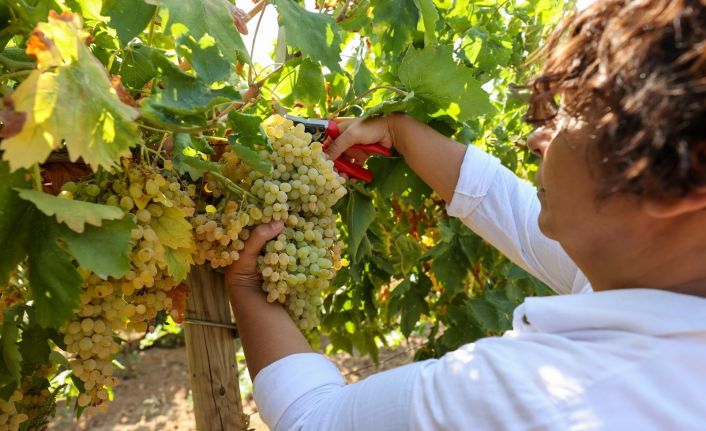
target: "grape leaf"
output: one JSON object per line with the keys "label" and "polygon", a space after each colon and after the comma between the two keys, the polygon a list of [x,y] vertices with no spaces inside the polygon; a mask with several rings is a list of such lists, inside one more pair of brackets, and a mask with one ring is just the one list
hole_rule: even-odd
{"label": "grape leaf", "polygon": [[140,89],[156,75],[158,71],[152,66],[151,56],[155,49],[145,45],[137,43],[126,47],[123,51],[123,59],[118,72],[122,79],[122,83],[128,87],[135,89]]}
{"label": "grape leaf", "polygon": [[81,267],[89,269],[101,278],[113,277],[117,278],[122,276],[130,270],[130,260],[127,253],[132,249],[131,240],[131,231],[137,226],[130,216],[120,220],[104,220],[101,227],[87,226],[81,235],[61,225],[57,225],[55,235],[61,238],[66,244],[69,251],[76,259]]}
{"label": "grape leaf", "polygon": [[260,116],[241,113],[234,110],[228,114],[228,122],[236,139],[238,144],[250,148],[255,149],[259,147],[271,148],[264,132],[261,126],[262,120]]}
{"label": "grape leaf", "polygon": [[315,61],[319,61],[331,71],[336,72],[343,70],[339,66],[342,40],[340,35],[341,29],[334,19],[328,14],[312,12],[308,11],[295,2],[288,0],[274,0],[279,16],[279,23],[285,28],[288,45],[298,48],[304,56],[310,58]]}
{"label": "grape leaf", "polygon": [[8,279],[9,274],[26,255],[25,240],[28,230],[19,228],[22,222],[26,220],[26,214],[30,210],[31,204],[19,198],[14,188],[21,187],[25,188],[31,186],[26,179],[27,174],[23,169],[10,174],[8,162],[0,161],[0,244],[3,244],[0,248],[0,285],[5,285]]}
{"label": "grape leaf", "polygon": [[439,243],[433,252],[434,256],[432,263],[431,269],[439,282],[451,292],[457,292],[462,290],[464,286],[464,281],[467,274],[468,263],[463,258],[462,250],[455,247],[451,244],[445,243]]}
{"label": "grape leaf", "polygon": [[193,259],[191,250],[187,248],[177,248],[179,249],[165,248],[165,260],[167,264],[167,271],[170,276],[174,277],[177,282],[183,281],[189,273],[190,267],[193,263]]}
{"label": "grape leaf", "polygon": [[81,29],[81,21],[77,16],[68,14],[59,17],[53,14],[47,23],[40,23],[28,43],[28,52],[37,58],[37,67],[4,102],[7,110],[25,113],[25,120],[19,133],[3,140],[0,145],[4,151],[3,159],[10,161],[11,170],[27,168],[46,159],[50,152],[65,142],[72,162],[80,157],[95,170],[100,166],[112,170],[120,156],[129,156],[129,149],[139,141],[136,126],[132,121],[139,115],[135,109],[121,102],[107,75],[105,69],[91,53],[85,43],[87,35]]}
{"label": "grape leaf", "polygon": [[153,64],[162,74],[162,81],[164,88],[156,91],[153,95],[140,101],[143,105],[147,103],[155,108],[181,115],[192,115],[201,114],[208,111],[217,104],[241,99],[240,93],[231,86],[215,89],[210,88],[209,84],[199,79],[184,73],[178,66],[171,62],[158,51],[153,51],[151,58]]}
{"label": "grape leaf", "polygon": [[125,46],[135,37],[141,33],[149,23],[156,9],[154,5],[146,4],[144,0],[103,0],[101,15],[110,17],[110,21],[109,25],[116,30],[121,45]]}
{"label": "grape leaf", "polygon": [[230,75],[233,70],[232,65],[227,59],[222,56],[213,39],[207,35],[203,36],[199,41],[195,40],[191,35],[183,35],[177,39],[177,52],[189,62],[195,72],[197,77],[208,83],[224,80]]}
{"label": "grape leaf", "polygon": [[21,198],[32,203],[41,211],[48,216],[56,216],[56,220],[60,223],[65,223],[72,231],[83,234],[86,224],[101,227],[103,220],[118,220],[123,218],[125,214],[122,209],[118,207],[98,204],[88,202],[69,200],[53,196],[49,194],[28,189],[15,189]]}
{"label": "grape leaf", "polygon": [[442,46],[435,48],[426,47],[422,49],[410,48],[403,59],[398,72],[401,82],[408,88],[414,91],[417,96],[434,103],[460,121],[466,121],[471,120],[478,116],[494,112],[495,108],[490,104],[488,94],[480,88],[480,83],[475,78],[471,69],[457,64],[453,60],[451,47]]}
{"label": "grape leaf", "polygon": [[174,249],[185,248],[190,249],[193,245],[193,240],[191,224],[186,219],[182,210],[176,207],[163,207],[163,216],[153,218],[149,226],[154,230],[160,241],[165,247]]}
{"label": "grape leaf", "polygon": [[19,330],[15,323],[16,311],[10,310],[5,313],[2,327],[0,332],[2,336],[0,339],[0,347],[2,347],[2,357],[4,364],[8,371],[11,378],[18,381],[22,377],[20,376],[22,358],[17,341],[19,336]]}
{"label": "grape leaf", "polygon": [[413,0],[372,0],[372,32],[381,35],[380,39],[383,50],[399,55],[402,52],[408,47],[411,42],[419,20],[419,12]]}
{"label": "grape leaf", "polygon": [[308,59],[304,59],[298,67],[296,79],[291,96],[297,101],[302,103],[312,109],[316,104],[325,108],[326,100],[326,90],[324,77],[320,65],[317,63]]}
{"label": "grape leaf", "polygon": [[201,41],[205,36],[212,39],[224,57],[232,63],[249,63],[250,61],[246,48],[231,16],[228,2],[224,0],[204,0],[194,1],[172,0],[146,0],[147,3],[166,8],[169,11],[165,29],[176,39],[185,34],[190,36],[197,41]]}
{"label": "grape leaf", "polygon": [[23,359],[22,367],[24,375],[33,373],[37,366],[46,364],[49,360],[51,350],[48,342],[49,336],[47,329],[34,325],[22,331],[22,339],[19,344],[19,350]]}
{"label": "grape leaf", "polygon": [[27,241],[30,287],[37,313],[37,320],[42,327],[59,327],[67,319],[73,316],[74,309],[80,305],[83,280],[74,265],[72,256],[65,251],[59,244],[58,237],[52,234],[52,225],[57,224],[55,220],[42,214],[38,210],[33,210],[31,234]]}
{"label": "grape leaf", "polygon": [[373,174],[373,181],[370,186],[377,189],[381,195],[388,198],[393,195],[400,197],[405,193],[409,191],[409,198],[412,204],[416,206],[421,206],[423,202],[424,196],[431,195],[431,188],[418,177],[401,158],[373,158],[368,161],[368,166]]}
{"label": "grape leaf", "polygon": [[210,171],[214,171],[219,172],[219,165],[213,162],[199,158],[199,151],[206,152],[202,145],[199,145],[198,140],[194,138],[190,135],[185,133],[176,133],[173,135],[172,158],[175,170],[181,174],[188,173],[194,181],[202,177],[205,172]]}
{"label": "grape leaf", "polygon": [[437,47],[436,24],[439,19],[439,15],[433,0],[413,0],[419,10],[424,24],[424,43],[425,47]]}
{"label": "grape leaf", "polygon": [[357,262],[357,252],[363,238],[367,236],[367,231],[370,225],[376,219],[376,213],[371,198],[356,190],[352,190],[349,196],[348,207],[347,212],[349,240],[348,248],[348,252],[353,262]]}
{"label": "grape leaf", "polygon": [[251,168],[268,177],[271,173],[273,168],[271,162],[262,159],[258,151],[236,143],[235,137],[232,134],[229,138],[229,144],[237,156],[242,160]]}

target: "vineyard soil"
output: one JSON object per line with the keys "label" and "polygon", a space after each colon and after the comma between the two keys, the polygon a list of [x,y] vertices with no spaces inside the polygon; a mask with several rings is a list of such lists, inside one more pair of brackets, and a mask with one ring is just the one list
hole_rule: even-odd
{"label": "vineyard soil", "polygon": [[[175,348],[154,348],[139,353],[125,371],[120,373],[122,383],[115,388],[115,400],[109,404],[107,412],[85,417],[76,422],[69,410],[62,406],[57,409],[57,415],[47,431],[196,431],[191,398],[185,347]],[[355,382],[378,371],[392,368],[411,361],[415,349],[421,345],[421,339],[413,338],[409,342],[403,341],[397,348],[381,349],[379,369],[369,358],[353,357],[345,352],[329,356],[346,377],[347,382]],[[249,426],[256,431],[264,431],[269,430],[258,416],[256,407],[250,395],[244,399],[244,413],[251,414]]]}

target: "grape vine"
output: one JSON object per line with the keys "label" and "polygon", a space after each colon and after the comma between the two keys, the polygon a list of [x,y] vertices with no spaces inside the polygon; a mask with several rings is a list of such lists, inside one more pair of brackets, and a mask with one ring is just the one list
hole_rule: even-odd
{"label": "grape vine", "polygon": [[[185,320],[186,279],[192,265],[206,265],[219,272],[237,260],[254,226],[277,219],[284,223],[284,232],[267,244],[258,262],[268,300],[281,303],[311,339],[326,334],[332,348],[376,356],[390,330],[427,337],[417,358],[436,356],[479,337],[502,332],[509,325],[511,309],[527,295],[544,292],[544,286],[507,261],[456,220],[448,219],[442,201],[396,156],[368,160],[374,179],[370,185],[344,180],[323,153],[320,141],[278,114],[286,112],[309,117],[368,116],[404,111],[464,144],[483,146],[519,175],[532,180],[536,162],[522,146],[527,127],[522,123],[524,94],[521,85],[532,71],[523,62],[541,43],[545,26],[563,12],[563,2],[532,0],[497,2],[410,0],[317,2],[315,11],[294,0],[261,1],[251,15],[237,11],[229,0],[184,2],[133,0],[114,1],[22,0],[0,4],[0,93],[4,97],[0,118],[0,312],[0,430],[33,430],[45,427],[58,398],[67,399],[78,414],[106,408],[120,379],[112,363],[129,334],[144,334],[168,318],[178,323]],[[275,8],[282,28],[271,65],[254,62],[239,33],[248,18],[265,8]],[[192,13],[195,3],[209,13]]]}

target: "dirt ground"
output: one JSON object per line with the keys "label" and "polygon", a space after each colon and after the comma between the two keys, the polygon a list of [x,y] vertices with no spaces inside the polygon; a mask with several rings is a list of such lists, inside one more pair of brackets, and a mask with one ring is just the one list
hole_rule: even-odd
{"label": "dirt ground", "polygon": [[[95,414],[90,417],[83,417],[78,422],[72,419],[69,410],[60,406],[56,417],[49,426],[49,431],[195,431],[195,427],[185,347],[167,348],[155,348],[134,354],[128,359],[126,369],[120,372],[121,383],[115,388],[115,399],[109,404],[108,412]],[[354,382],[377,371],[392,368],[410,361],[418,344],[413,341],[404,341],[394,349],[382,349],[380,353],[380,367],[376,367],[371,360],[352,357],[348,354],[340,353],[331,357],[349,382]],[[250,394],[245,394],[246,389],[241,386],[244,397],[244,412],[250,415],[250,428],[259,431],[268,429],[258,416],[256,407]]]}

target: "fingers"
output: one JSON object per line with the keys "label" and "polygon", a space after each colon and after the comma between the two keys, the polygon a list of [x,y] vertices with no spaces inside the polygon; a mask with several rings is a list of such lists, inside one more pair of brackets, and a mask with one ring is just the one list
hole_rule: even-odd
{"label": "fingers", "polygon": [[277,236],[284,229],[284,223],[281,221],[274,221],[270,223],[259,225],[254,229],[245,243],[245,247],[240,251],[238,260],[233,263],[228,269],[226,275],[226,282],[228,285],[237,284],[236,280],[243,280],[251,282],[256,281],[261,281],[260,275],[257,271],[257,258],[266,242]]}
{"label": "fingers", "polygon": [[327,153],[330,159],[334,160],[341,156],[347,149],[354,145],[359,144],[365,145],[377,143],[390,147],[391,141],[388,135],[387,124],[385,119],[381,117],[366,119],[359,119],[340,122],[339,127],[342,131],[341,135],[328,146]]}
{"label": "fingers", "polygon": [[284,226],[284,222],[280,221],[274,221],[269,223],[257,226],[251,233],[243,249],[240,253],[240,261],[244,258],[248,259],[249,258],[255,260],[266,243],[268,241],[277,236],[282,230]]}

